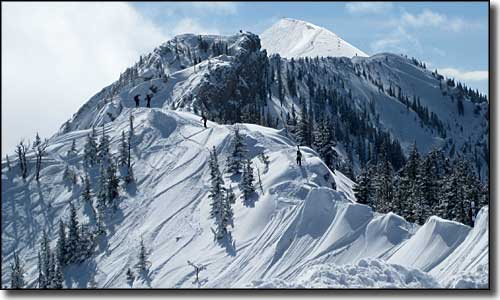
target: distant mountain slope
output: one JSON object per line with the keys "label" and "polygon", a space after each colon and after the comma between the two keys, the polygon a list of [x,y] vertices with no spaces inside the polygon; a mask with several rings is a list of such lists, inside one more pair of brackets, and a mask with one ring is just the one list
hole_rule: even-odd
{"label": "distant mountain slope", "polygon": [[268,54],[278,54],[283,57],[290,58],[323,56],[340,57],[346,57],[350,58],[356,56],[367,57],[367,54],[350,44],[332,32],[324,28],[304,21],[286,18],[280,20],[263,32],[260,36],[262,44],[262,48],[267,50]]}

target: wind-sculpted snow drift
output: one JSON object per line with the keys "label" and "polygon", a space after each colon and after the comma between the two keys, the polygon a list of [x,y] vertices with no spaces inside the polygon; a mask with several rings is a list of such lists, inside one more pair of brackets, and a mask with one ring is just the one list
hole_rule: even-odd
{"label": "wind-sculpted snow drift", "polygon": [[[351,187],[353,183],[338,171],[332,173],[311,149],[303,147],[304,161],[302,168],[295,164],[295,145],[283,131],[249,124],[221,125],[211,122],[204,129],[197,115],[160,108],[124,108],[117,118],[105,124],[104,129],[110,135],[112,153],[118,151],[121,132],[129,128],[129,113],[134,117],[135,135],[132,147],[132,157],[136,184],[120,190],[118,210],[106,218],[107,238],[96,246],[93,256],[80,264],[69,265],[65,270],[65,287],[122,287],[184,288],[193,287],[258,287],[338,287],[342,288],[409,287],[488,287],[488,208],[483,208],[473,229],[458,223],[432,217],[421,227],[407,222],[396,214],[375,214],[370,207],[355,203]],[[25,265],[27,285],[36,288],[37,260],[42,230],[46,230],[54,248],[59,218],[67,220],[70,201],[76,206],[81,221],[89,223],[91,213],[81,198],[81,183],[71,188],[62,178],[67,163],[80,175],[84,174],[81,159],[68,158],[66,154],[75,138],[79,157],[83,155],[83,144],[90,129],[80,129],[57,135],[50,140],[39,183],[30,174],[25,184],[14,170],[9,172],[4,161],[2,165],[2,273],[7,275],[14,250],[18,252]],[[234,209],[233,245],[214,242],[208,194],[210,179],[208,161],[210,148],[215,147],[222,171],[229,153],[233,133],[236,128],[240,130],[248,149],[247,155],[260,175],[262,190],[257,183],[257,195],[250,204],[242,202],[237,178],[224,173],[225,186],[231,185],[237,197]],[[136,279],[131,286],[126,281],[126,270],[136,265],[141,237],[147,247],[151,264],[147,280]],[[200,273],[200,282],[194,283],[195,273],[186,260],[207,266]],[[257,157],[263,150],[269,157],[269,168]],[[2,276],[2,286],[8,285],[9,276]],[[334,179],[338,190],[331,188]]]}

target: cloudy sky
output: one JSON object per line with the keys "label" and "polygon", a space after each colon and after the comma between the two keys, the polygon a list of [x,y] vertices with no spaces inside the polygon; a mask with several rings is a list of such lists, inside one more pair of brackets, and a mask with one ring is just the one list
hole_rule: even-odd
{"label": "cloudy sky", "polygon": [[49,137],[91,96],[118,78],[120,72],[135,62],[141,54],[147,53],[162,42],[180,33],[199,33],[232,34],[241,29],[260,33],[282,17],[301,19],[329,29],[368,54],[383,52],[404,53],[424,61],[432,68],[466,83],[484,93],[488,93],[488,3],[448,2],[444,3],[378,2],[293,3],[280,2],[258,3],[247,2],[151,3],[2,3],[2,154],[11,153],[15,145],[21,138],[32,139],[38,130],[43,137]]}

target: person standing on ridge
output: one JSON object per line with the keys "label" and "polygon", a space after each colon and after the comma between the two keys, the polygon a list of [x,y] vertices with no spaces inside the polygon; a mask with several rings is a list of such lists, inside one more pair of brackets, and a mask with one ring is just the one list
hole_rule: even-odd
{"label": "person standing on ridge", "polygon": [[205,128],[207,128],[207,118],[205,114],[206,113],[202,113],[202,119],[201,119],[203,122]]}
{"label": "person standing on ridge", "polygon": [[151,94],[147,94],[146,96],[147,106],[149,109],[151,106],[151,98],[152,98]]}
{"label": "person standing on ridge", "polygon": [[136,108],[139,107],[140,98],[140,94],[139,96],[138,94],[134,96],[134,100],[136,104]]}
{"label": "person standing on ridge", "polygon": [[298,145],[297,146],[297,156],[296,161],[297,165],[301,166],[302,153],[301,152]]}

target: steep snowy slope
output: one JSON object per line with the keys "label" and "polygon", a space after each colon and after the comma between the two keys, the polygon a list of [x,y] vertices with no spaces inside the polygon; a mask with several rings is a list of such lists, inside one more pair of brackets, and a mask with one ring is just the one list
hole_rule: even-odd
{"label": "steep snowy slope", "polygon": [[[328,287],[442,287],[441,283],[432,277],[435,256],[446,263],[440,274],[452,275],[446,270],[469,270],[480,267],[484,262],[485,249],[469,252],[473,240],[487,238],[487,215],[483,211],[477,226],[468,234],[468,227],[432,217],[420,228],[393,214],[376,214],[367,206],[355,203],[351,193],[352,182],[339,172],[331,173],[313,150],[303,147],[305,162],[301,168],[295,164],[295,145],[282,131],[249,124],[221,125],[211,122],[204,129],[197,115],[156,108],[125,109],[121,115],[103,127],[110,136],[112,153],[118,151],[121,131],[129,129],[129,113],[134,117],[135,131],[132,154],[136,185],[121,188],[118,210],[106,217],[107,238],[97,241],[92,257],[81,264],[67,266],[65,270],[65,287],[74,287],[225,287],[266,286],[265,282],[287,281],[296,286]],[[85,137],[91,130],[84,129],[52,137],[42,171],[40,183],[35,182],[32,172],[25,183],[19,176],[18,165],[10,172],[2,162],[2,273],[6,275],[15,249],[25,264],[26,278],[31,288],[36,286],[37,260],[42,230],[47,230],[53,249],[58,232],[57,223],[60,218],[68,220],[69,201],[76,206],[81,220],[94,229],[92,208],[80,198],[82,181],[74,186],[63,179],[64,167],[69,164],[80,176],[84,174],[81,158]],[[226,186],[232,185],[238,199],[234,205],[234,227],[230,228],[234,243],[215,243],[211,229],[215,225],[210,215],[208,156],[213,145],[217,151]],[[257,184],[257,195],[252,203],[243,203],[238,185],[239,179],[226,174],[226,159],[229,155],[232,135],[236,127],[240,130],[255,168],[256,179],[260,173],[262,188]],[[136,279],[132,285],[127,284],[125,271],[136,264],[141,237],[145,242],[151,264],[146,280]],[[410,260],[413,254],[405,249],[423,240],[429,246],[420,260]],[[195,275],[187,260],[207,266],[200,274],[200,283],[193,283]],[[487,270],[482,268],[480,281],[468,279],[467,284],[483,288]],[[79,158],[66,157],[75,138]],[[257,155],[264,150],[270,162],[268,170]],[[453,256],[469,253],[467,266]],[[397,257],[406,257],[400,261],[405,267],[392,263]],[[1,285],[7,285],[9,278],[3,275]],[[337,191],[330,189],[334,179],[338,187]],[[323,279],[322,274],[331,274],[331,280]],[[92,188],[95,193],[96,178],[92,178]]]}
{"label": "steep snowy slope", "polygon": [[304,21],[286,18],[280,20],[263,32],[260,36],[263,49],[267,50],[268,54],[278,54],[283,57],[290,58],[323,56],[340,57],[369,56],[345,41],[334,33],[324,28]]}

